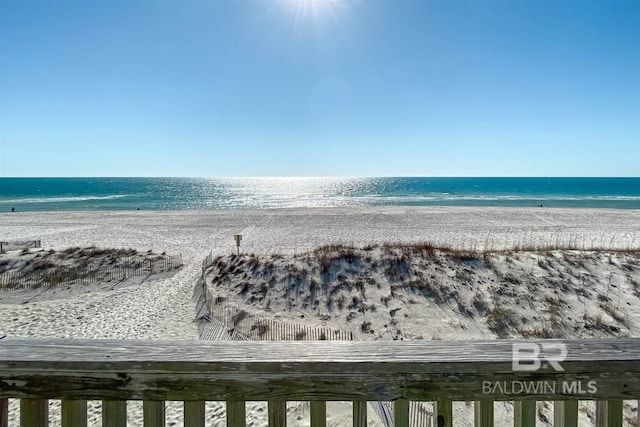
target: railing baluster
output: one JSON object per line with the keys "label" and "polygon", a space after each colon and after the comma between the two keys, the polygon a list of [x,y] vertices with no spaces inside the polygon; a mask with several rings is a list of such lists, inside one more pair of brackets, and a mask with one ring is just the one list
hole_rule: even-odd
{"label": "railing baluster", "polygon": [[475,401],[474,406],[474,423],[475,427],[494,427],[494,401]]}
{"label": "railing baluster", "polygon": [[367,401],[353,401],[353,427],[367,427]]}
{"label": "railing baluster", "polygon": [[554,427],[577,427],[578,423],[578,401],[573,400],[571,401],[554,401]]}
{"label": "railing baluster", "polygon": [[394,427],[409,427],[409,400],[405,399],[397,399],[394,403]]}
{"label": "railing baluster", "polygon": [[184,427],[205,427],[205,401],[184,401]]}
{"label": "railing baluster", "polygon": [[528,401],[514,401],[514,427],[535,427],[536,423],[536,401],[526,400]]}
{"label": "railing baluster", "polygon": [[434,427],[452,427],[452,419],[453,415],[452,408],[452,400],[439,400],[434,403]]}
{"label": "railing baluster", "polygon": [[596,427],[622,427],[623,416],[622,409],[623,407],[622,400],[610,400],[606,401],[596,401]]}
{"label": "railing baluster", "polygon": [[102,400],[102,427],[126,427],[127,423],[127,405],[126,401],[114,401]]}
{"label": "railing baluster", "polygon": [[623,400],[610,400],[607,402],[608,406],[608,426],[618,426],[622,427],[623,423]]}
{"label": "railing baluster", "polygon": [[286,401],[268,401],[268,413],[269,427],[286,427]]}
{"label": "railing baluster", "polygon": [[606,401],[596,401],[595,416],[595,427],[606,427],[607,415],[607,408]]}
{"label": "railing baluster", "polygon": [[310,427],[326,427],[326,401],[310,401]]}
{"label": "railing baluster", "polygon": [[8,400],[7,398],[3,398],[1,399],[0,400],[0,427],[7,427],[8,425]]}
{"label": "railing baluster", "polygon": [[143,403],[143,427],[165,427],[165,401],[149,401],[145,400]]}
{"label": "railing baluster", "polygon": [[245,401],[226,401],[226,407],[227,427],[246,427],[246,412]]}
{"label": "railing baluster", "polygon": [[62,427],[87,427],[87,401],[83,400],[62,400],[61,407],[61,423]]}
{"label": "railing baluster", "polygon": [[20,399],[20,425],[24,427],[48,427],[48,400],[44,399]]}

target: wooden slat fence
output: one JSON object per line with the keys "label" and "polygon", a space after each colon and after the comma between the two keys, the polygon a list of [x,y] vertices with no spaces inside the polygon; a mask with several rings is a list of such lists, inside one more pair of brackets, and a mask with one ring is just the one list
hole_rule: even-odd
{"label": "wooden slat fence", "polygon": [[[475,401],[475,426],[494,426],[494,401],[514,401],[514,426],[535,426],[537,401],[555,401],[554,420],[557,426],[578,426],[577,400],[596,400],[596,427],[619,427],[637,422],[637,412],[631,413],[634,418],[623,420],[623,400],[637,400],[640,395],[640,339],[582,340],[561,341],[567,346],[567,356],[562,363],[563,370],[547,369],[525,372],[512,369],[512,340],[483,341],[291,342],[142,341],[0,338],[0,424],[8,418],[6,398],[21,399],[22,426],[47,425],[47,399],[62,399],[62,427],[81,425],[86,418],[86,400],[102,400],[105,425],[125,426],[126,418],[122,416],[127,400],[144,400],[145,425],[164,426],[164,400],[181,400],[185,402],[185,426],[205,426],[204,400],[227,401],[227,426],[246,426],[245,401],[269,401],[269,426],[285,426],[286,400],[311,401],[311,427],[326,425],[326,401],[353,401],[353,426],[366,426],[366,401],[390,401],[390,411],[395,427],[408,427],[412,418],[409,401],[434,402],[434,414],[426,425],[450,426],[454,424],[452,401]],[[559,386],[538,389],[526,388],[515,394],[503,389],[486,392],[486,383],[543,382]],[[566,381],[595,381],[597,388],[586,393],[582,389],[560,387]],[[542,348],[543,340],[529,340]]]}
{"label": "wooden slat fence", "polygon": [[353,341],[353,333],[349,331],[343,331],[327,327],[315,327],[302,324],[286,322],[249,315],[247,312],[232,305],[228,305],[226,301],[220,301],[213,297],[207,288],[204,294],[210,317],[222,323],[230,334],[240,334],[247,339],[261,341],[316,341],[320,340],[339,341]]}
{"label": "wooden slat fence", "polygon": [[127,262],[120,265],[105,265],[87,269],[60,267],[40,273],[32,273],[26,275],[18,271],[8,271],[0,274],[0,289],[17,289],[51,287],[61,284],[88,284],[102,282],[120,281],[132,277],[170,271],[183,265],[182,256],[178,255],[155,260],[144,260]]}
{"label": "wooden slat fence", "polygon": [[207,269],[213,265],[214,257],[212,252],[210,252],[208,256],[202,261],[202,278],[204,278]]}
{"label": "wooden slat fence", "polygon": [[37,249],[42,248],[42,244],[41,240],[32,240],[28,241],[0,241],[0,253],[3,253],[7,251],[18,250],[24,250],[24,249],[28,250],[32,248]]}

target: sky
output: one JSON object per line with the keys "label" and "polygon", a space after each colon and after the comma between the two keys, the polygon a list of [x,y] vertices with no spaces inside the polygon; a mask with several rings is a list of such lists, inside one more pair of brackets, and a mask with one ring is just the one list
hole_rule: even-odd
{"label": "sky", "polygon": [[250,176],[640,176],[640,1],[634,0],[249,0],[0,0],[0,176],[182,176],[205,177]]}

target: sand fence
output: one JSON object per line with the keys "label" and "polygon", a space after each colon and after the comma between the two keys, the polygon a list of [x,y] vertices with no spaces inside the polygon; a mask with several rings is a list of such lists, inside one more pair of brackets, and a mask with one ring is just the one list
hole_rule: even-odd
{"label": "sand fence", "polygon": [[21,250],[37,249],[42,248],[42,244],[41,240],[26,240],[22,241],[0,241],[0,253],[4,253],[8,251]]}
{"label": "sand fence", "polygon": [[44,271],[25,274],[20,271],[12,270],[0,273],[0,289],[31,289],[56,286],[62,284],[76,284],[85,285],[95,283],[119,282],[131,277],[148,275],[170,271],[183,265],[182,255],[168,256],[159,259],[139,260],[132,260],[123,262],[118,265],[104,265],[81,268],[66,266],[57,267]]}

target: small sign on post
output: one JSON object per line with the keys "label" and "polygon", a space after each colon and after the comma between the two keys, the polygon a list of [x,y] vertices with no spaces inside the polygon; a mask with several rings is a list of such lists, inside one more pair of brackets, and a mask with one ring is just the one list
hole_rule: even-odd
{"label": "small sign on post", "polygon": [[234,236],[237,248],[237,253],[239,256],[240,243],[242,239],[242,235],[241,234],[238,234],[234,235]]}

